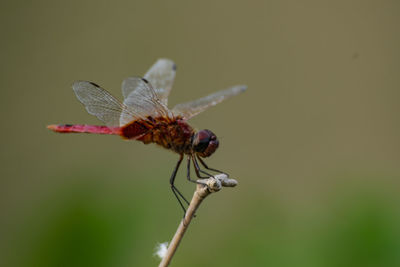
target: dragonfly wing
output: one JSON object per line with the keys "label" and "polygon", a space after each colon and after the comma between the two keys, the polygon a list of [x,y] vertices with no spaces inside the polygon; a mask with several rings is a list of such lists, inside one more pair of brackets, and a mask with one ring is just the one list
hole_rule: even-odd
{"label": "dragonfly wing", "polygon": [[150,117],[156,118],[161,116],[168,117],[172,116],[171,112],[168,109],[159,99],[153,88],[149,81],[143,78],[137,77],[132,77],[124,80],[122,87],[127,90],[124,92],[131,92],[126,95],[123,104],[129,109],[124,109],[121,114],[120,121],[120,125],[124,125],[129,123],[133,121],[132,115],[132,111],[135,115],[135,118],[146,120]]}
{"label": "dragonfly wing", "polygon": [[173,115],[181,116],[186,119],[189,119],[196,115],[213,106],[233,96],[245,91],[248,87],[244,85],[238,85],[228,89],[217,92],[196,100],[194,101],[184,103],[176,105],[172,110]]}
{"label": "dragonfly wing", "polygon": [[96,84],[91,82],[85,81],[75,81],[72,87],[79,101],[83,103],[88,113],[95,116],[102,121],[108,126],[113,127],[119,126],[120,115],[123,111],[126,113],[130,113],[129,110],[108,92]]}
{"label": "dragonfly wing", "polygon": [[166,59],[158,59],[155,64],[151,67],[145,75],[144,78],[150,82],[154,89],[159,99],[164,105],[168,105],[168,97],[173,85],[174,80],[176,73],[176,64],[172,60]]}
{"label": "dragonfly wing", "polygon": [[[165,105],[167,105],[169,93],[171,91],[175,76],[176,71],[176,67],[175,63],[171,60],[167,59],[159,59],[148,71],[145,75],[144,78],[150,82],[153,87],[156,94],[159,100]],[[122,87],[122,92],[125,99],[135,88],[136,84],[131,84],[132,79],[128,78],[123,82]]]}

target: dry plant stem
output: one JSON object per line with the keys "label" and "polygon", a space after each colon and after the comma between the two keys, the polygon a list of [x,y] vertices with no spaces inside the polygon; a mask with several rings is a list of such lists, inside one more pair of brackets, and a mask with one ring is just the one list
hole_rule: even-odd
{"label": "dry plant stem", "polygon": [[182,220],[175,234],[168,247],[167,253],[160,263],[158,267],[164,267],[168,266],[171,261],[173,256],[176,251],[178,246],[184,235],[196,211],[204,199],[210,194],[217,191],[221,190],[222,186],[229,187],[233,187],[237,185],[237,181],[233,179],[229,179],[225,174],[219,174],[214,177],[209,178],[204,180],[198,180],[199,184],[197,186],[191,201],[184,218]]}

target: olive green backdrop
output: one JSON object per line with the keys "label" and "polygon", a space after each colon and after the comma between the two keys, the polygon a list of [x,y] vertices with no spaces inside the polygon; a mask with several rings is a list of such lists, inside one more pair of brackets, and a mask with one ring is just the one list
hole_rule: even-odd
{"label": "olive green backdrop", "polygon": [[[0,12],[1,43],[0,102],[1,129],[0,134],[0,266],[156,266],[159,262],[152,254],[157,243],[170,240],[183,214],[169,189],[169,178],[178,155],[151,145],[126,141],[114,136],[78,135],[60,135],[48,131],[44,126],[54,123],[99,123],[76,99],[71,89],[72,82],[80,79],[94,81],[120,98],[120,82],[126,77],[144,74],[159,56],[173,59],[178,65],[177,77],[170,99],[170,105],[196,98],[236,84],[248,84],[248,91],[203,113],[190,121],[194,127],[211,129],[220,138],[220,149],[207,161],[209,165],[226,171],[239,180],[239,186],[211,196],[200,209],[173,261],[173,266],[400,266],[400,89],[400,3],[395,1],[84,1],[2,1]],[[188,197],[195,187],[185,180],[185,172],[180,170],[176,183]]]}

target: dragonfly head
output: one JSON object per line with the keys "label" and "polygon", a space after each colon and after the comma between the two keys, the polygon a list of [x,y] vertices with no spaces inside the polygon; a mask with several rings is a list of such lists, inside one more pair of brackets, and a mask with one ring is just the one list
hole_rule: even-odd
{"label": "dragonfly head", "polygon": [[201,157],[208,157],[213,154],[218,147],[219,146],[219,142],[215,134],[213,133],[209,130],[201,130],[194,135],[192,142],[192,147],[194,151],[195,152]]}

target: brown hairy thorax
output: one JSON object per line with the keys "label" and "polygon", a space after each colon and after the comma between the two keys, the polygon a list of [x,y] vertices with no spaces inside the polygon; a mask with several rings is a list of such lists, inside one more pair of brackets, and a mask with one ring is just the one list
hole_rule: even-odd
{"label": "brown hairy thorax", "polygon": [[154,118],[149,116],[146,120],[137,120],[122,127],[120,135],[126,139],[133,139],[141,141],[145,144],[155,143],[167,149],[169,149],[179,154],[193,154],[192,145],[192,137],[195,133],[194,129],[189,125],[180,117],[171,118],[167,117],[160,117]]}

